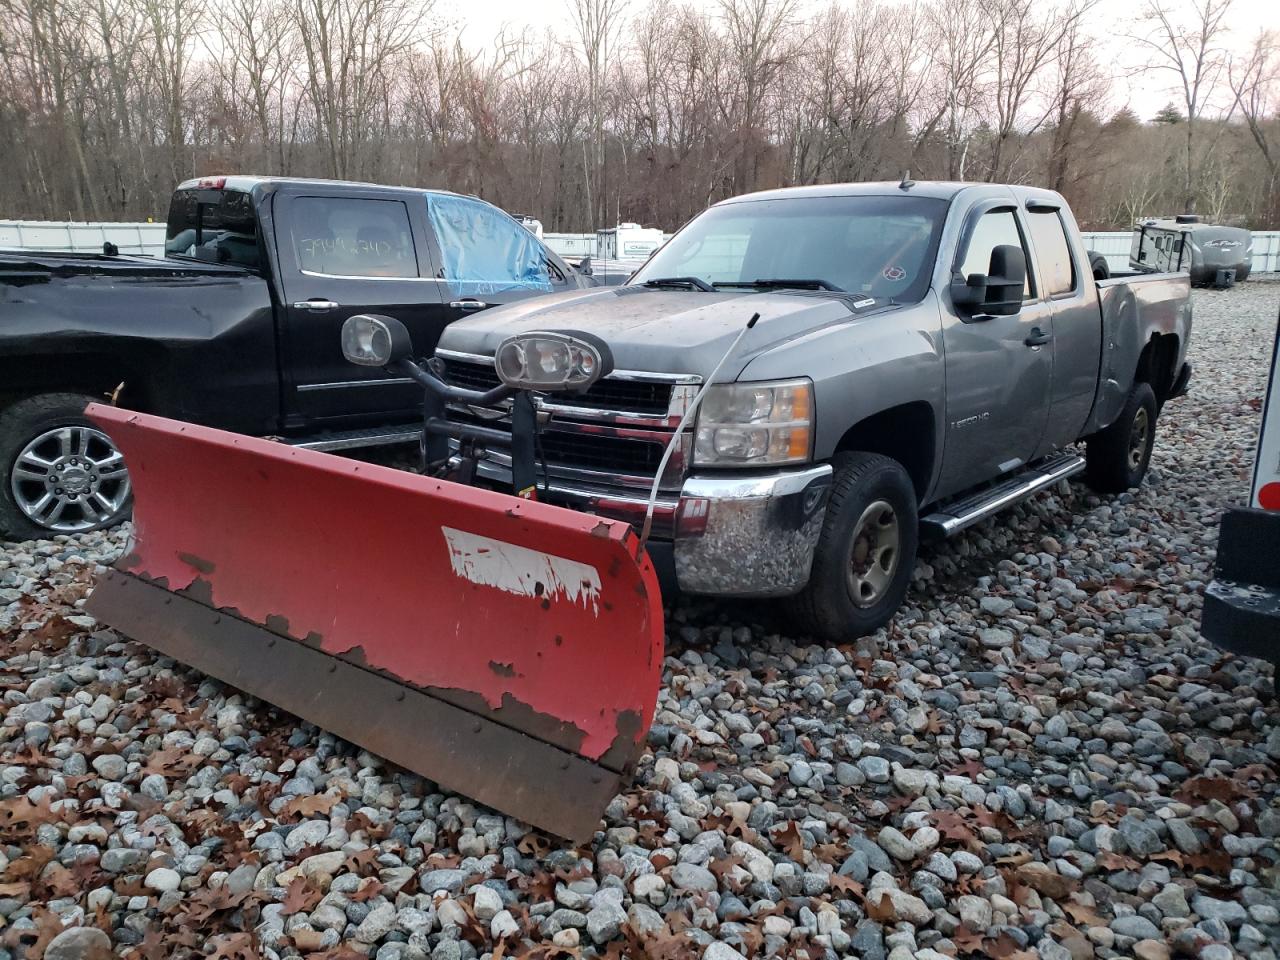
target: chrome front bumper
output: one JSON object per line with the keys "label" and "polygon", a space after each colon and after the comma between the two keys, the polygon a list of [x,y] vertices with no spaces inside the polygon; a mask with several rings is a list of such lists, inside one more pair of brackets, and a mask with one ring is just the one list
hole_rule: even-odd
{"label": "chrome front bumper", "polygon": [[797,593],[808,582],[813,556],[822,527],[832,476],[831,465],[823,464],[800,470],[765,474],[706,474],[689,478],[682,488],[673,549],[677,579],[682,590],[690,593],[749,597],[783,596]]}
{"label": "chrome front bumper", "polygon": [[[767,597],[795,594],[807,584],[831,486],[832,468],[828,463],[773,472],[705,472],[686,479],[677,497],[672,490],[661,493],[654,507],[653,539],[670,544],[678,587],[686,593],[724,596]],[[571,508],[631,522],[638,528],[642,525],[648,500],[634,489],[625,492],[551,479],[547,499]],[[477,468],[481,476],[499,482],[509,481],[509,469],[503,465],[481,460]]]}

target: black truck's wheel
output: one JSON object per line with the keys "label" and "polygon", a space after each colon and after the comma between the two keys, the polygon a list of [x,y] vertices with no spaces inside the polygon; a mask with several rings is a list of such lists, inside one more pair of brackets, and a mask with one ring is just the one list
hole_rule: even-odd
{"label": "black truck's wheel", "polygon": [[844,642],[872,633],[889,621],[901,603],[910,582],[918,541],[916,494],[909,475],[897,461],[879,454],[853,453],[839,458],[823,528],[815,553],[810,580],[804,590],[792,600],[792,607],[805,629],[827,643]]}
{"label": "black truck's wheel", "polygon": [[1155,394],[1149,384],[1140,381],[1132,388],[1120,416],[1109,426],[1086,440],[1086,481],[1094,490],[1104,493],[1120,493],[1140,485],[1149,465],[1153,449],[1158,410]]}
{"label": "black truck's wheel", "polygon": [[131,487],[123,458],[109,437],[82,413],[91,397],[62,393],[42,395],[21,400],[0,411],[0,464],[3,468],[3,482],[0,486],[0,535],[23,540],[89,531],[112,525],[127,517],[131,504]]}

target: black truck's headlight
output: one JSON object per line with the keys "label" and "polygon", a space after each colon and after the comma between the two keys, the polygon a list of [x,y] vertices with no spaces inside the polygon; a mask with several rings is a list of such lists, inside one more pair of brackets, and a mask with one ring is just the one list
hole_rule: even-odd
{"label": "black truck's headlight", "polygon": [[807,462],[812,455],[813,405],[812,382],[806,379],[768,382],[716,384],[708,389],[698,413],[693,459],[696,465],[726,467]]}
{"label": "black truck's headlight", "polygon": [[506,385],[520,389],[548,392],[585,390],[610,371],[611,363],[607,347],[589,335],[554,332],[531,332],[510,337],[499,345],[495,355],[495,365],[498,376]]}
{"label": "black truck's headlight", "polygon": [[412,344],[407,328],[399,321],[392,317],[376,315],[355,315],[345,320],[341,329],[341,344],[343,355],[348,362],[359,365],[381,367],[408,357],[412,354]]}

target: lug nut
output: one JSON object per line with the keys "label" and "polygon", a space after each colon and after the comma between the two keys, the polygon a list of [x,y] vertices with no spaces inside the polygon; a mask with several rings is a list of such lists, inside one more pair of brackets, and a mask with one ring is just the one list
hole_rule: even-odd
{"label": "lug nut", "polygon": [[55,494],[59,495],[63,495],[64,492],[62,488],[56,488],[55,490]]}

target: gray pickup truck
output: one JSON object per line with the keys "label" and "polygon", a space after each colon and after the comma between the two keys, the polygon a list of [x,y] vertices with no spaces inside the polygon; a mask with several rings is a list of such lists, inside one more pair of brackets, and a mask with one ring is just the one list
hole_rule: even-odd
{"label": "gray pickup truck", "polygon": [[[908,589],[920,538],[950,535],[1080,471],[1098,492],[1119,492],[1139,485],[1148,466],[1159,410],[1187,388],[1191,307],[1186,273],[1096,281],[1072,214],[1058,193],[1025,187],[904,182],[806,187],[751,194],[719,203],[693,219],[621,287],[568,292],[492,309],[447,327],[439,343],[434,368],[452,385],[486,389],[498,384],[494,352],[507,337],[530,331],[582,331],[604,342],[612,354],[613,372],[581,393],[543,398],[538,448],[545,467],[544,500],[641,524],[651,511],[650,551],[666,580],[688,594],[791,598],[802,625],[816,636],[834,642],[870,633],[888,621]],[[480,453],[477,478],[509,483],[510,458],[499,452]],[[480,425],[506,417],[504,408],[469,405],[449,413]],[[684,416],[705,385],[694,417]]]}

